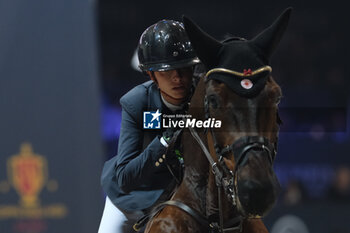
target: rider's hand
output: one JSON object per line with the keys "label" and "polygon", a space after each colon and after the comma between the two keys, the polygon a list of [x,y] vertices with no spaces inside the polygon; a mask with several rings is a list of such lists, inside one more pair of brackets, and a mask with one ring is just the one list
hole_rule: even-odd
{"label": "rider's hand", "polygon": [[169,143],[171,140],[173,136],[175,131],[176,131],[176,128],[168,128],[164,131],[163,131],[162,135],[162,139],[164,140],[167,145],[169,145]]}

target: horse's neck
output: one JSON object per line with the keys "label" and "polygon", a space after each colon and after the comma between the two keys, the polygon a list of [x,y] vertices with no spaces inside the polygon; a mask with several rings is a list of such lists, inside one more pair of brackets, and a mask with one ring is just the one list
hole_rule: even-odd
{"label": "horse's neck", "polygon": [[208,163],[205,157],[202,153],[200,148],[197,143],[187,130],[183,134],[183,139],[184,163],[185,167],[183,180],[175,196],[175,199],[179,199],[186,204],[195,209],[203,215],[207,214],[206,213],[206,196],[208,177]]}
{"label": "horse's neck", "polygon": [[[176,195],[183,199],[184,202],[203,214],[204,216],[206,213],[206,194],[208,178],[208,162],[205,157],[202,153],[201,149],[198,144],[192,136],[187,129],[183,134],[182,142],[183,144],[184,158],[184,162],[185,168],[183,181]],[[205,92],[205,84],[202,78],[197,85],[196,89],[192,97],[189,109],[189,114],[194,118],[198,120],[203,119],[204,115],[203,105]],[[202,138],[203,141],[206,138]]]}

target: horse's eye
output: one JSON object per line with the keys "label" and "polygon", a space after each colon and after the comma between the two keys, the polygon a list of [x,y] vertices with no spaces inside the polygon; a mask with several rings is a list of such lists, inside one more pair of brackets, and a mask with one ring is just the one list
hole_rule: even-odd
{"label": "horse's eye", "polygon": [[213,109],[217,109],[219,106],[219,104],[216,96],[212,95],[208,97],[208,100],[210,105]]}

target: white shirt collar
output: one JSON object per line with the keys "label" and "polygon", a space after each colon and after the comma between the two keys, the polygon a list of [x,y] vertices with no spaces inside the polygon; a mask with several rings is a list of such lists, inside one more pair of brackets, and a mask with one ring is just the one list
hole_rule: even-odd
{"label": "white shirt collar", "polygon": [[176,105],[172,104],[165,100],[163,96],[161,94],[161,98],[163,102],[166,106],[167,107],[172,111],[174,112],[178,110],[181,110],[183,108],[183,104],[179,105]]}

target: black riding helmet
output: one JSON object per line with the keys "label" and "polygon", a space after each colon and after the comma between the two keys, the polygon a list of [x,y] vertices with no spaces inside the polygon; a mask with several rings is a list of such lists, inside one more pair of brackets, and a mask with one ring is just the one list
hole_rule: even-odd
{"label": "black riding helmet", "polygon": [[139,68],[143,71],[163,71],[191,66],[201,62],[197,57],[192,47],[184,28],[183,24],[177,21],[171,20],[162,20],[146,29],[141,36],[138,47]]}

